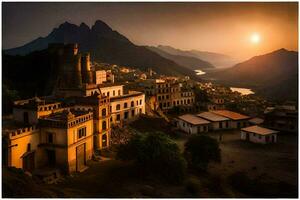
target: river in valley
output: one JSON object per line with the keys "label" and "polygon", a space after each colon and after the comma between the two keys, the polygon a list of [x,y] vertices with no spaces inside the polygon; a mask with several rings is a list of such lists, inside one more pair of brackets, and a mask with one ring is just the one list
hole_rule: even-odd
{"label": "river in valley", "polygon": [[242,94],[243,95],[245,95],[254,94],[254,93],[251,89],[245,88],[231,87],[230,86],[231,91],[236,92],[238,92]]}

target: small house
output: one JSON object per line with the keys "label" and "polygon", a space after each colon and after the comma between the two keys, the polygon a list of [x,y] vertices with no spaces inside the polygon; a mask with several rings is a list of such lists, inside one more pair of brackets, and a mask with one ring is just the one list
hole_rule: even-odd
{"label": "small house", "polygon": [[277,135],[278,131],[272,130],[273,129],[264,128],[256,125],[245,128],[242,128],[241,131],[241,140],[249,141],[255,143],[267,144],[268,143],[276,143],[277,141]]}
{"label": "small house", "polygon": [[197,115],[197,116],[202,118],[211,122],[209,126],[209,129],[212,130],[220,130],[229,129],[229,123],[230,119],[216,114],[212,112],[203,112]]}
{"label": "small house", "polygon": [[214,111],[210,111],[216,114],[230,119],[229,124],[229,128],[233,129],[237,129],[245,127],[247,127],[249,124],[248,119],[249,121],[250,117],[239,113],[227,110],[218,110]]}
{"label": "small house", "polygon": [[191,114],[184,114],[186,115],[179,116],[177,120],[178,121],[177,126],[178,127],[185,132],[191,134],[197,134],[203,132],[208,132],[208,129],[210,122],[206,120]]}

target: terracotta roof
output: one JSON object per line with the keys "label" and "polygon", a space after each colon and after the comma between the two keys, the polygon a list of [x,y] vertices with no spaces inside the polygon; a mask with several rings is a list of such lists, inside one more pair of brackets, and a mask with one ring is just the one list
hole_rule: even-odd
{"label": "terracotta roof", "polygon": [[203,112],[197,115],[198,116],[207,120],[216,122],[217,121],[224,121],[229,120],[228,118],[218,115],[212,112]]}
{"label": "terracotta roof", "polygon": [[217,110],[215,111],[210,111],[216,114],[220,115],[224,117],[226,117],[233,120],[239,120],[248,119],[251,117],[244,115],[231,111],[227,110]]}
{"label": "terracotta roof", "polygon": [[264,119],[258,118],[253,118],[248,121],[251,123],[256,124],[260,124],[264,122]]}
{"label": "terracotta roof", "polygon": [[179,116],[178,118],[189,123],[194,125],[209,124],[210,122],[206,120],[201,118],[194,115],[188,114],[184,114],[186,115]]}
{"label": "terracotta roof", "polygon": [[243,131],[254,133],[261,135],[267,135],[277,133],[279,132],[271,129],[264,128],[256,125],[254,126],[252,126],[245,128],[240,129]]}

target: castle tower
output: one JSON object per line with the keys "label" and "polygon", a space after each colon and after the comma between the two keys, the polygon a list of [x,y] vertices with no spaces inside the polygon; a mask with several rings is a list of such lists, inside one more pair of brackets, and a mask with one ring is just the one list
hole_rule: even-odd
{"label": "castle tower", "polygon": [[92,84],[93,82],[93,75],[91,70],[90,55],[89,53],[86,53],[81,56],[81,64],[82,76],[83,80],[82,78],[83,83]]}
{"label": "castle tower", "polygon": [[57,44],[49,46],[48,50],[50,54],[56,57],[56,61],[55,65],[57,65],[58,71],[57,79],[54,90],[54,95],[61,96],[69,96],[68,93],[72,96],[81,94],[82,84],[82,75],[81,68],[82,70],[81,61],[81,56],[78,52],[78,44]]}

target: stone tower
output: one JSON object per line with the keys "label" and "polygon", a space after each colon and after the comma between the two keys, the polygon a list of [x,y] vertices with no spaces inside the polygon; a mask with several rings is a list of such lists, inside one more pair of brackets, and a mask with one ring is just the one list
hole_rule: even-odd
{"label": "stone tower", "polygon": [[88,84],[92,84],[93,82],[93,75],[91,69],[90,58],[90,54],[88,53],[84,53],[81,57],[81,64],[82,78],[82,82]]}
{"label": "stone tower", "polygon": [[81,68],[82,70],[81,61],[81,56],[78,52],[78,44],[51,44],[48,48],[48,52],[53,60],[52,64],[57,65],[57,69],[58,73],[53,93],[57,96],[76,96],[81,94],[82,84],[82,77]]}

